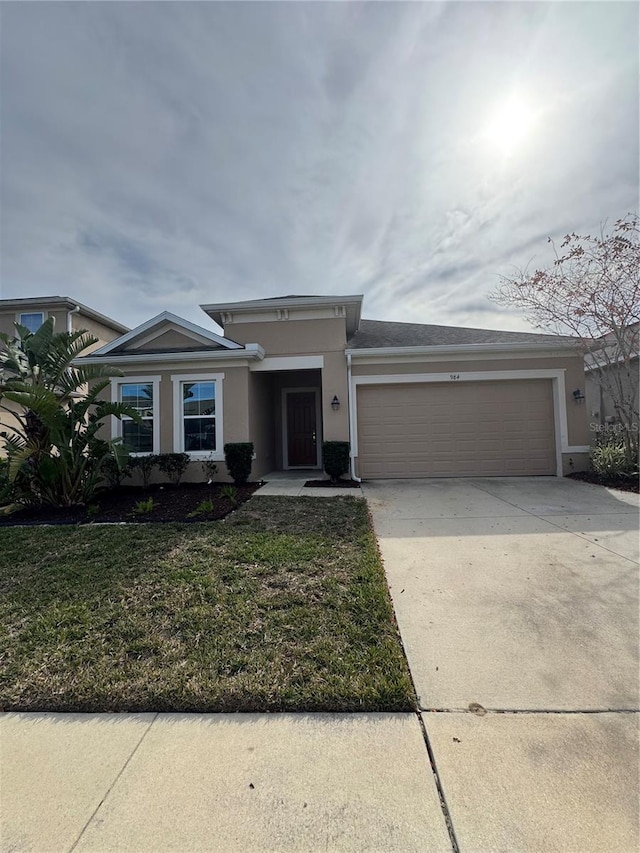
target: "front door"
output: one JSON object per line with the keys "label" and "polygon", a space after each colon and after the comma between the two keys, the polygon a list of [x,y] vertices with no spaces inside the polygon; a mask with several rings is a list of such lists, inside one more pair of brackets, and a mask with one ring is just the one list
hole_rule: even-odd
{"label": "front door", "polygon": [[287,467],[317,467],[317,452],[316,391],[310,391],[290,392],[287,395]]}

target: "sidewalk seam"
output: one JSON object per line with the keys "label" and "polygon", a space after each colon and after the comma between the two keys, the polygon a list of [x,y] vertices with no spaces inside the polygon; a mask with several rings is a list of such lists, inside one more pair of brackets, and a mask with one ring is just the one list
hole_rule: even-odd
{"label": "sidewalk seam", "polygon": [[159,712],[156,712],[151,720],[120,770],[112,782],[107,789],[104,795],[82,828],[77,838],[69,849],[68,853],[72,853],[75,849],[92,821],[122,775],[153,725],[159,716]]}
{"label": "sidewalk seam", "polygon": [[420,711],[416,711],[423,738],[427,751],[430,765],[436,786],[441,809],[451,844],[453,853],[459,853],[460,849],[458,844],[452,819],[441,782],[434,755],[429,739],[425,724]]}

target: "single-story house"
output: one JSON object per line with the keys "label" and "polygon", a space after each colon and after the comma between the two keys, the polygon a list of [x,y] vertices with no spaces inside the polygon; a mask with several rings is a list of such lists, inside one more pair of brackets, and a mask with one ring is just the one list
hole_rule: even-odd
{"label": "single-story house", "polygon": [[121,435],[134,453],[187,452],[193,461],[187,478],[200,480],[202,459],[216,459],[220,477],[225,477],[224,443],[252,441],[255,449],[252,477],[259,478],[275,470],[319,468],[323,439],[350,442],[353,476],[365,478],[558,475],[587,466],[589,434],[584,396],[583,360],[570,339],[547,335],[360,319],[363,296],[291,296],[200,306],[223,331],[220,335],[166,311],[81,358],[84,363],[106,363],[119,367],[124,376],[112,379],[111,396],[136,406],[144,422],[112,419],[112,435]]}

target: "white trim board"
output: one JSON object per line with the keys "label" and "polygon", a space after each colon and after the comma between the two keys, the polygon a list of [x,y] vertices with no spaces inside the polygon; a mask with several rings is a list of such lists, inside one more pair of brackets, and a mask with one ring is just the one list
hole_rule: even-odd
{"label": "white trim board", "polygon": [[206,361],[235,361],[240,363],[263,360],[265,351],[257,344],[248,344],[243,348],[236,350],[211,350],[205,351],[152,353],[146,352],[122,355],[114,354],[110,359],[105,355],[94,356],[94,354],[79,357],[72,362],[77,365],[90,364],[108,364],[112,366],[123,364],[136,363],[163,364],[167,362],[183,362],[188,363],[197,362],[206,366]]}
{"label": "white trim board", "polygon": [[563,476],[562,454],[567,453],[587,452],[576,446],[569,446],[568,438],[565,373],[564,369],[532,369],[526,370],[482,371],[465,371],[441,373],[404,374],[361,376],[352,376],[349,392],[353,399],[352,431],[353,457],[358,457],[357,386],[376,385],[430,383],[450,383],[522,379],[549,379],[552,383],[556,461],[556,476]]}
{"label": "white trim board", "polygon": [[252,372],[298,370],[324,368],[324,355],[316,356],[293,356],[271,357],[265,357],[261,362],[249,365]]}

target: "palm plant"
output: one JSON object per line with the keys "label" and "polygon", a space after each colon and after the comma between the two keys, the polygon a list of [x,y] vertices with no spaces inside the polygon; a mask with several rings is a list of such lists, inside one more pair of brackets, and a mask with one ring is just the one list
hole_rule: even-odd
{"label": "palm plant", "polygon": [[74,361],[98,339],[83,331],[54,333],[54,321],[51,317],[34,333],[17,323],[15,339],[0,333],[0,409],[10,412],[15,424],[5,424],[1,435],[8,460],[8,479],[14,486],[17,502],[45,503],[63,506],[85,503],[92,498],[102,479],[105,460],[114,458],[119,466],[126,461],[127,453],[118,441],[102,439],[98,434],[104,418],[127,416],[139,421],[138,413],[126,404],[101,400],[100,395],[109,384],[110,377],[120,375],[121,371],[107,366],[79,365]]}

